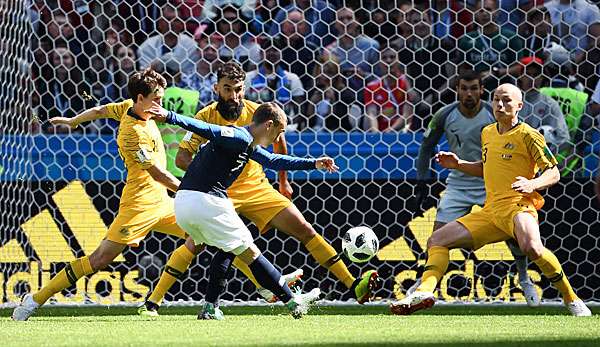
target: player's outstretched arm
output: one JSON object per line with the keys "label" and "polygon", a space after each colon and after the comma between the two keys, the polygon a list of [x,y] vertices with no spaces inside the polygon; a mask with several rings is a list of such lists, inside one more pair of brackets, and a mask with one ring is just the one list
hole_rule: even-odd
{"label": "player's outstretched arm", "polygon": [[483,161],[471,162],[462,160],[455,154],[451,152],[447,152],[441,151],[436,154],[435,157],[436,162],[440,164],[443,167],[449,169],[456,169],[461,171],[469,175],[474,176],[483,177]]}
{"label": "player's outstretched arm", "polygon": [[179,126],[187,130],[195,133],[207,139],[211,140],[219,137],[223,128],[226,128],[216,125],[210,124],[200,120],[183,116],[171,111],[165,109],[159,104],[153,101],[153,106],[149,109],[145,110],[145,112],[150,113],[155,121],[163,122]]}
{"label": "player's outstretched arm", "polygon": [[511,188],[518,192],[528,194],[538,190],[542,190],[547,188],[559,182],[560,178],[560,172],[557,166],[555,166],[550,169],[544,171],[539,177],[533,179],[529,179],[520,176],[516,177],[516,181],[511,185]]}
{"label": "player's outstretched arm", "polygon": [[277,170],[300,170],[323,169],[329,172],[336,172],[339,168],[335,165],[334,160],[328,157],[322,157],[318,159],[312,159],[300,158],[287,155],[275,154],[271,153],[259,146],[257,146],[251,157],[251,158],[265,167]]}
{"label": "player's outstretched arm", "polygon": [[93,107],[71,118],[65,117],[53,117],[48,121],[53,125],[65,125],[70,127],[74,129],[82,123],[98,119],[105,118],[111,118],[107,115],[108,111],[106,105],[101,106]]}

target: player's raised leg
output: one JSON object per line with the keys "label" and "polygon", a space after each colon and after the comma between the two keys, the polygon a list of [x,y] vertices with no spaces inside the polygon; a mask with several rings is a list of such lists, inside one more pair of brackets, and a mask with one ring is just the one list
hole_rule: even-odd
{"label": "player's raised leg", "polygon": [[271,220],[270,225],[302,242],[313,257],[320,265],[326,268],[351,291],[353,295],[357,300],[361,304],[371,299],[374,292],[380,284],[378,275],[375,270],[366,271],[359,279],[354,278],[343,261],[338,255],[334,248],[320,235],[316,232],[310,223],[308,223],[304,217],[294,204],[292,204],[284,209]]}
{"label": "player's raised leg", "polygon": [[427,244],[428,250],[428,257],[424,272],[421,279],[421,283],[412,294],[408,295],[405,299],[392,303],[390,307],[392,313],[402,315],[407,315],[419,310],[429,308],[433,306],[435,302],[433,291],[446,271],[449,263],[449,249],[456,248],[473,248],[473,239],[471,233],[461,224],[455,221],[447,224],[435,231],[429,239]]}
{"label": "player's raised leg", "polygon": [[85,256],[77,259],[68,264],[50,280],[48,284],[39,291],[33,295],[29,294],[25,296],[22,302],[14,311],[12,315],[12,320],[22,321],[26,320],[42,305],[51,297],[55,294],[75,284],[82,277],[93,273],[105,267],[117,257],[122,252],[126,245],[107,240],[103,240],[97,249],[89,256]]}
{"label": "player's raised leg", "polygon": [[518,214],[514,217],[515,235],[522,251],[541,269],[543,273],[559,291],[568,310],[575,316],[591,316],[591,312],[583,302],[574,292],[556,256],[549,250],[543,246],[540,236],[537,220],[529,213],[523,212]]}

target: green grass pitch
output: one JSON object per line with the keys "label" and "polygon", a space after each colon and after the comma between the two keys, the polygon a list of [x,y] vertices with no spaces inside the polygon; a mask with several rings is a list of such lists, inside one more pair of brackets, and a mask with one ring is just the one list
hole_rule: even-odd
{"label": "green grass pitch", "polygon": [[571,318],[563,307],[543,307],[538,309],[516,306],[468,306],[440,305],[428,311],[408,317],[392,316],[384,306],[315,307],[304,319],[295,320],[285,313],[283,307],[225,307],[226,321],[200,321],[196,319],[198,307],[166,307],[161,310],[161,317],[154,319],[141,318],[135,315],[136,307],[51,307],[42,309],[28,322],[14,322],[10,320],[11,309],[0,309],[0,346],[189,346],[434,346],[569,346],[600,346],[600,319],[598,306],[591,309],[596,315],[588,318]]}

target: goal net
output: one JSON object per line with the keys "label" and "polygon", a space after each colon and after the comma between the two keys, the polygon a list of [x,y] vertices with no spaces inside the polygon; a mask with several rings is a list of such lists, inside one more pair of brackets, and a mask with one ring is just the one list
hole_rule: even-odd
{"label": "goal net", "polygon": [[[593,125],[600,101],[597,38],[592,36],[600,22],[597,6],[535,8],[532,0],[515,8],[495,7],[493,1],[434,1],[356,1],[352,0],[212,1],[22,1],[0,0],[0,125],[0,183],[2,188],[0,238],[0,305],[14,305],[24,293],[37,290],[69,262],[94,251],[118,212],[119,199],[127,174],[116,147],[117,122],[99,120],[72,130],[47,123],[54,116],[72,117],[89,107],[127,98],[127,77],[133,71],[152,66],[168,78],[169,90],[164,101],[166,107],[188,115],[216,100],[214,70],[223,61],[237,60],[247,72],[246,98],[260,102],[276,101],[283,105],[290,121],[286,134],[289,153],[299,156],[328,154],[341,166],[340,174],[289,172],[294,203],[319,233],[339,251],[344,230],[363,224],[372,228],[381,240],[379,254],[365,265],[345,261],[354,276],[375,267],[385,281],[377,296],[384,300],[404,297],[407,288],[420,276],[425,260],[426,243],[436,219],[436,207],[448,173],[432,163],[431,177],[426,183],[430,195],[417,207],[415,195],[419,186],[415,163],[423,136],[434,112],[456,100],[456,76],[462,69],[473,68],[483,75],[484,101],[499,83],[520,81],[530,67],[537,64],[540,72],[530,77],[533,84],[559,103],[562,116],[551,121],[534,117],[548,113],[544,105],[534,105],[532,122],[541,130],[561,162],[561,182],[544,193],[547,202],[540,213],[541,234],[546,247],[555,252],[578,295],[586,301],[599,301],[600,224],[594,182],[598,165],[598,134]],[[153,232],[136,248],[128,248],[112,264],[53,297],[55,303],[139,303],[156,284],[167,259],[183,240]],[[436,294],[446,302],[524,302],[511,252],[503,242],[472,252],[456,250],[450,252],[450,266]],[[260,237],[250,222],[260,250],[283,272],[304,269],[304,289],[319,287],[334,302],[352,301],[349,292],[324,268],[319,266],[299,241],[273,229]],[[190,268],[168,293],[165,301],[200,301],[204,297],[213,248],[197,256]],[[237,269],[230,274],[224,300],[247,302],[259,299],[254,287]],[[560,297],[533,262],[528,271],[543,300],[556,300]],[[181,133],[171,128],[162,128],[171,171],[181,177],[174,161]],[[276,174],[268,170],[268,177],[276,185]],[[449,148],[444,139],[437,149]]]}

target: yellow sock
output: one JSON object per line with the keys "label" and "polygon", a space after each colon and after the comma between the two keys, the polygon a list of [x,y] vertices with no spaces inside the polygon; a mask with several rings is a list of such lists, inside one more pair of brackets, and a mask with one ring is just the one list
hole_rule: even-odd
{"label": "yellow sock", "polygon": [[433,292],[437,284],[445,273],[447,269],[449,261],[449,249],[445,247],[434,246],[428,249],[428,258],[422,278],[422,283],[417,289],[417,291],[426,292]]}
{"label": "yellow sock", "polygon": [[336,260],[337,253],[333,247],[320,235],[316,234],[313,238],[308,241],[305,246],[309,252],[320,265],[325,267],[348,288],[350,289],[355,279],[349,271],[343,261],[338,258]]}
{"label": "yellow sock", "polygon": [[41,305],[45,303],[48,299],[56,293],[75,284],[79,278],[93,273],[94,271],[91,266],[88,255],[75,260],[66,266],[50,280],[48,284],[42,288],[39,292],[33,294],[34,301]]}
{"label": "yellow sock", "polygon": [[252,273],[250,269],[247,264],[240,260],[239,257],[235,257],[233,261],[233,266],[234,266],[242,272],[256,287],[258,289],[262,288]]}
{"label": "yellow sock", "polygon": [[195,255],[184,245],[182,245],[174,251],[169,259],[156,287],[147,300],[156,304],[160,304],[166,293],[176,281],[189,267]]}
{"label": "yellow sock", "polygon": [[532,261],[541,269],[543,273],[555,287],[559,290],[563,297],[564,303],[569,303],[578,299],[562,269],[561,265],[555,255],[547,249],[544,249],[541,257]]}

